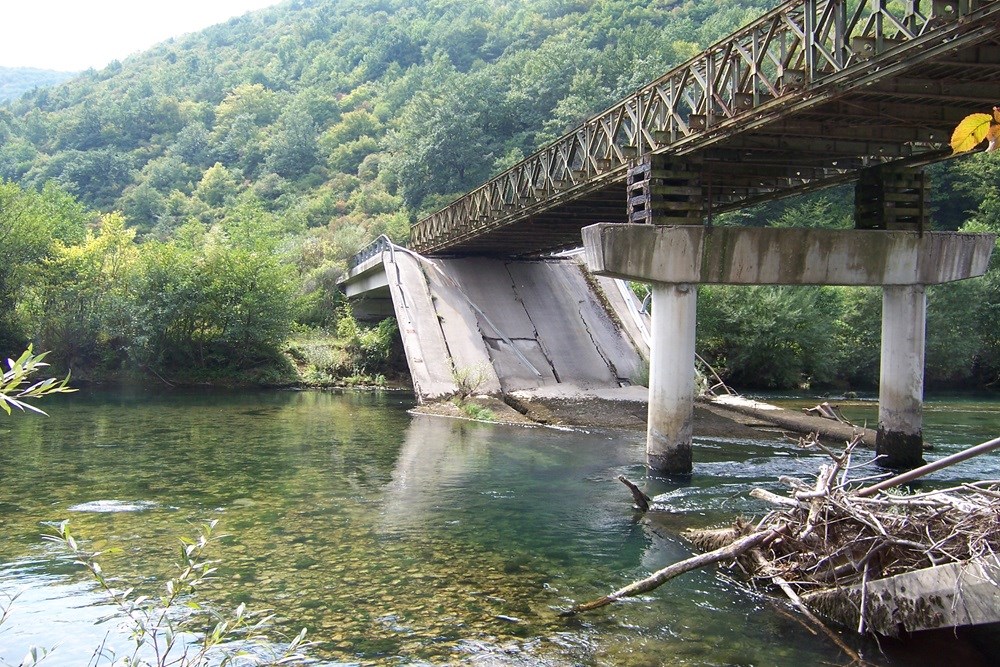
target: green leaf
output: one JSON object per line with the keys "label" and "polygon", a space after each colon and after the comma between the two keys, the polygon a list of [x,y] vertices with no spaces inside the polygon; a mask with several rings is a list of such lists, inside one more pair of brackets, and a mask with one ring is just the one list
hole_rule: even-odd
{"label": "green leaf", "polygon": [[969,151],[973,149],[986,139],[994,118],[988,113],[974,113],[964,118],[956,127],[953,133],[950,144],[955,154]]}

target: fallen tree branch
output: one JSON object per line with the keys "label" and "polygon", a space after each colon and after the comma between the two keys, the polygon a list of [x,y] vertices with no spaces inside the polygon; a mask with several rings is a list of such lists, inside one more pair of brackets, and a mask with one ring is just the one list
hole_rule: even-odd
{"label": "fallen tree branch", "polygon": [[620,481],[630,489],[636,509],[644,512],[649,510],[651,501],[648,495],[643,492],[638,486],[623,475],[619,475],[618,480]]}
{"label": "fallen tree branch", "polygon": [[873,485],[857,491],[856,495],[862,497],[874,495],[879,491],[915,480],[928,474],[991,451],[1000,448],[1000,438],[996,438],[909,471],[895,476]]}
{"label": "fallen tree branch", "polygon": [[842,416],[839,407],[833,406],[827,402],[823,402],[812,408],[803,408],[803,412],[808,415],[817,416],[836,421],[853,427],[857,426]]}
{"label": "fallen tree branch", "polygon": [[814,627],[804,626],[816,635],[815,627],[820,630],[847,655],[851,658],[854,664],[867,664],[857,651],[848,646],[842,638],[812,613],[787,581],[777,573],[772,572],[768,560],[760,551],[755,549],[752,554],[759,569],[785,594],[789,601]]}
{"label": "fallen tree branch", "polygon": [[658,587],[669,580],[687,572],[720,562],[734,559],[753,548],[767,544],[784,534],[784,526],[774,528],[749,534],[725,546],[706,553],[696,555],[666,567],[646,578],[635,582],[604,597],[581,604],[561,613],[560,616],[571,616],[603,607],[623,598],[642,594]]}
{"label": "fallen tree branch", "polygon": [[798,508],[809,507],[805,503],[790,497],[779,495],[761,488],[755,488],[751,490],[749,495],[754,498],[774,505],[784,507]]}

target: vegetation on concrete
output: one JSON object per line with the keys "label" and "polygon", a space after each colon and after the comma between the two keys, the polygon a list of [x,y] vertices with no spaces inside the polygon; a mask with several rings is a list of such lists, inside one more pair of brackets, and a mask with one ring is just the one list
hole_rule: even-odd
{"label": "vegetation on concrete", "polygon": [[461,399],[456,397],[453,401],[462,413],[472,419],[479,421],[493,422],[497,420],[496,414],[489,408],[478,404],[472,399]]}

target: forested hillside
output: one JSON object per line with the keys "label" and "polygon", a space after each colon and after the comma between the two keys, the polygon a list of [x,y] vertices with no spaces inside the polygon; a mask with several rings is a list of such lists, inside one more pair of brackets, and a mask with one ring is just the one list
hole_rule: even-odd
{"label": "forested hillside", "polygon": [[33,68],[13,68],[0,66],[0,102],[16,99],[24,93],[34,89],[55,85],[73,77],[74,73],[45,70]]}
{"label": "forested hillside", "polygon": [[211,210],[245,193],[287,217],[289,226],[300,229],[328,226],[405,233],[406,215],[435,204],[445,195],[460,193],[565,131],[570,126],[763,11],[771,0],[735,2],[659,0],[651,3],[542,0],[496,3],[413,0],[311,0],[286,3],[161,45],[145,53],[14,102],[1,117],[0,177],[34,187],[54,179],[90,207],[121,210],[140,233],[166,237],[189,216],[211,219]]}
{"label": "forested hillside", "polygon": [[[337,313],[333,284],[347,257],[379,233],[403,240],[413,220],[512,164],[583,119],[773,6],[775,0],[516,0],[505,2],[417,0],[294,0],[173,41],[52,88],[36,90],[0,108],[0,198],[0,233],[23,234],[26,251],[0,270],[0,344],[6,349],[31,339],[65,364],[83,368],[216,369],[222,374],[268,363],[289,333],[336,327]],[[762,379],[766,385],[837,381],[871,345],[850,344],[852,308],[870,308],[870,299],[856,306],[835,292],[792,305],[809,326],[764,318],[787,293],[761,290],[759,314],[734,312],[751,301],[729,299],[724,290],[705,295],[705,345],[735,376],[758,377],[754,359],[738,358],[763,326],[786,326],[818,338],[842,336],[824,352],[807,353],[801,340],[791,342],[789,367]],[[942,173],[949,197],[942,207],[942,224],[955,228],[967,211],[981,210],[978,224],[996,224],[984,202],[997,201],[994,163],[976,157]],[[745,212],[743,221],[849,225],[839,194]],[[995,344],[976,332],[975,359],[962,358],[942,376],[985,380],[1000,364],[983,365],[984,351]]]}

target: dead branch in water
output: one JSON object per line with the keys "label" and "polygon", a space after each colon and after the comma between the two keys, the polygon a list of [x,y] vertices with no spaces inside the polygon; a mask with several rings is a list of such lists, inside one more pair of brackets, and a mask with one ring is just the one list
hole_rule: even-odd
{"label": "dead branch in water", "polygon": [[853,427],[855,424],[844,418],[838,406],[834,406],[827,402],[823,402],[811,408],[803,408],[803,412],[808,415],[821,417],[839,422]]}
{"label": "dead branch in water", "polygon": [[635,596],[653,590],[669,580],[687,572],[720,562],[734,559],[752,549],[768,543],[781,535],[783,529],[774,528],[756,532],[741,538],[730,544],[707,553],[699,554],[659,570],[652,575],[601,598],[575,606],[571,609],[561,613],[560,616],[569,616],[603,607],[622,598]]}
{"label": "dead branch in water", "polygon": [[[811,625],[804,626],[815,635],[815,628],[817,628],[845,653],[849,656],[854,664],[865,665],[869,664],[834,631],[816,616],[812,613],[789,583],[776,573],[770,577],[774,584],[780,588],[794,608],[802,614]],[[770,564],[765,556],[755,549],[751,552],[757,566],[762,571],[770,570]]]}
{"label": "dead branch in water", "polygon": [[636,509],[645,512],[649,510],[652,501],[638,486],[623,475],[619,475],[618,480],[628,487],[631,492]]}

